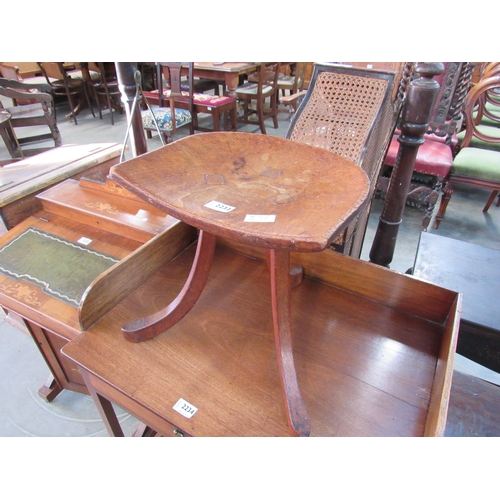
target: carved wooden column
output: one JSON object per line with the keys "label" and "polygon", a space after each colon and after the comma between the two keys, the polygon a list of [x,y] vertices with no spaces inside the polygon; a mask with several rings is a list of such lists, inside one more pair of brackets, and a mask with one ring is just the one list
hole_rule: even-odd
{"label": "carved wooden column", "polygon": [[401,133],[398,139],[400,144],[397,158],[391,176],[382,212],[370,253],[370,262],[388,267],[393,258],[398,232],[400,226],[418,149],[424,141],[424,135],[428,128],[434,103],[440,86],[432,77],[442,73],[444,69],[443,63],[417,63],[414,69],[419,77],[410,83],[403,109],[400,129]]}
{"label": "carved wooden column", "polygon": [[126,111],[127,119],[132,121],[130,132],[130,143],[132,154],[135,157],[147,152],[147,145],[140,112],[140,98],[138,99],[135,108],[135,112],[133,109],[135,96],[136,96],[137,85],[136,81],[137,63],[131,62],[115,62],[117,77],[124,105]]}

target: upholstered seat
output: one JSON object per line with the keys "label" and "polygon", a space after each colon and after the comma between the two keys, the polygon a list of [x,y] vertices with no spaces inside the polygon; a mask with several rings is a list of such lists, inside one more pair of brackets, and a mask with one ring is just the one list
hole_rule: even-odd
{"label": "upholstered seat", "polygon": [[[162,62],[157,64],[157,71],[160,78],[164,69],[169,75],[170,87],[166,94],[161,90],[154,93],[156,106],[151,106],[152,102],[147,98],[148,93],[142,93],[144,104],[148,107],[141,112],[143,127],[146,131],[149,138],[152,131],[158,132],[164,144],[175,134],[177,129],[187,125],[191,136],[194,132],[193,82],[193,62]],[[181,90],[181,82],[188,85],[187,90]],[[187,80],[183,80],[183,76],[187,69]]]}
{"label": "upholstered seat", "polygon": [[451,171],[452,175],[458,175],[482,179],[487,179],[500,183],[500,153],[495,151],[470,147],[466,147],[461,150],[454,159]]}
{"label": "upholstered seat", "polygon": [[[426,137],[424,143],[419,147],[418,154],[415,161],[415,166],[414,170],[422,174],[440,177],[444,178],[448,175],[451,169],[453,161],[452,149],[444,144],[444,142]],[[394,165],[395,163],[399,148],[398,135],[394,135],[391,140],[390,146],[386,156],[386,164]]]}
{"label": "upholstered seat", "polygon": [[[490,191],[492,191],[482,211],[487,212],[500,190],[500,136],[500,128],[475,125],[472,113],[477,109],[478,104],[488,92],[500,90],[500,74],[480,81],[468,94],[464,107],[466,128],[460,150],[454,159],[450,173],[445,182],[444,191],[436,221],[436,229],[444,217],[447,206],[454,192],[454,184],[461,184]],[[484,145],[497,146],[488,148],[483,147]],[[473,145],[479,143],[479,148]]]}
{"label": "upholstered seat", "polygon": [[[152,108],[156,121],[161,132],[172,132],[174,129],[191,123],[192,119],[191,113],[187,110],[183,109],[175,108],[174,112],[175,126],[173,125],[171,108]],[[142,119],[144,127],[155,129],[155,124],[153,119],[152,112],[148,109],[141,112]]]}
{"label": "upholstered seat", "polygon": [[[212,114],[213,118],[213,131],[219,131],[220,129],[220,116],[227,112],[230,114],[231,129],[236,131],[237,127],[236,101],[233,97],[215,95],[200,93],[193,93],[193,107],[194,115],[193,120],[195,129],[203,131],[212,131],[208,129],[202,128],[198,125],[197,114],[202,113]],[[144,95],[151,104],[159,104],[159,90],[154,90],[150,92],[144,92]],[[189,106],[188,92],[183,91],[182,95],[186,97],[178,97],[175,104],[180,108],[184,107],[188,110]],[[165,99],[170,98],[170,89],[164,89],[163,94]]]}

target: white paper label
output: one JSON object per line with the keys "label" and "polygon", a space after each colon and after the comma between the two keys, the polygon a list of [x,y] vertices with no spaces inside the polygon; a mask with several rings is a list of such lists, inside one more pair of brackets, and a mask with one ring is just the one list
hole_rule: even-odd
{"label": "white paper label", "polygon": [[204,205],[206,207],[220,212],[224,212],[226,213],[231,211],[235,209],[235,207],[230,206],[214,200]]}
{"label": "white paper label", "polygon": [[93,241],[90,239],[85,237],[81,237],[78,241],[78,243],[80,243],[84,245],[87,245],[91,243]]}
{"label": "white paper label", "polygon": [[244,222],[275,222],[276,216],[277,215],[257,215],[247,214],[244,220]]}
{"label": "white paper label", "polygon": [[194,406],[186,401],[182,398],[181,397],[173,407],[173,409],[179,413],[187,418],[191,418],[197,411],[198,409]]}

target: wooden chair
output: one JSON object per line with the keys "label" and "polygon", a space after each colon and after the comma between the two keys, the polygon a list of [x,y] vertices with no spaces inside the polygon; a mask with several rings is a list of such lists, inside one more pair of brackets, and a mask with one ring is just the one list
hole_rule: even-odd
{"label": "wooden chair", "polygon": [[[442,192],[443,183],[452,168],[453,158],[457,151],[459,141],[456,133],[461,124],[463,103],[470,86],[474,63],[456,62],[444,62],[444,71],[441,75],[437,75],[435,79],[441,85],[433,108],[431,121],[425,137],[425,142],[419,146],[415,160],[412,180],[406,201],[408,205],[416,207],[425,212],[422,222],[422,229],[426,230],[432,218],[434,208]],[[387,191],[389,180],[398,155],[400,132],[398,128],[395,132],[384,160],[384,165],[377,188],[377,195],[383,197]]]}
{"label": "wooden chair", "polygon": [[[293,74],[286,74],[280,73],[277,82],[278,92],[281,92],[282,97],[284,97],[288,94],[290,96],[294,95],[303,90],[305,82],[305,74],[307,66],[307,63],[303,62],[296,62],[294,66]],[[292,116],[296,110],[295,106],[298,101],[294,99],[289,105],[290,105]]]}
{"label": "wooden chair", "polygon": [[[6,108],[0,103],[0,108],[5,110],[11,115],[10,122],[11,127],[3,128],[0,132],[8,150],[12,158],[21,158],[26,154],[21,149],[21,145],[52,139],[54,140],[55,147],[61,146],[62,142],[53,111],[53,98],[46,90],[50,90],[46,84],[36,85],[0,78],[0,95],[9,98],[18,103],[29,102]],[[50,133],[40,134],[19,138],[15,134],[14,128],[19,127],[44,126],[49,126]],[[36,154],[48,148],[29,149],[29,154]]]}
{"label": "wooden chair", "polygon": [[[158,91],[158,107],[153,107],[149,106],[141,112],[143,125],[144,129],[148,132],[148,137],[151,137],[151,131],[157,131],[167,143],[176,132],[179,127],[188,126],[190,135],[194,134],[194,125],[193,118],[194,114],[193,101],[193,62],[163,62],[157,64],[164,68],[168,69],[170,77],[170,88],[167,96],[161,87]],[[187,90],[182,88],[183,75],[186,68],[188,73],[187,80]],[[143,93],[143,97],[147,100],[147,95]]]}
{"label": "wooden chair", "polygon": [[[329,150],[347,158],[363,168],[370,181],[369,202],[357,217],[334,242],[333,247],[336,251],[359,258],[367,224],[372,198],[388,144],[393,134],[397,118],[402,105],[407,75],[402,64],[400,72],[354,68],[330,64],[316,64],[309,87],[292,121],[286,138]],[[303,96],[300,91],[297,96]]]}
{"label": "wooden chair", "polygon": [[[229,96],[221,96],[217,94],[207,94],[196,91],[196,87],[193,80],[193,126],[195,130],[204,131],[219,131],[221,118],[224,117],[224,124],[226,129],[226,115],[228,115],[231,129],[237,131],[237,113],[236,100]],[[163,83],[162,90],[164,97],[168,97],[171,90],[170,83],[170,76],[168,64],[159,62],[157,66],[158,75],[157,80]],[[213,121],[213,129],[199,126],[199,114],[208,114],[212,115]],[[155,104],[159,104],[159,90],[143,93],[150,103]],[[176,107],[189,109],[189,103],[187,99],[179,98],[176,103]],[[181,91],[188,94],[189,88],[188,82],[183,79],[181,82]]]}
{"label": "wooden chair", "polygon": [[40,69],[48,84],[50,85],[53,96],[65,96],[69,102],[71,111],[67,118],[73,120],[77,125],[77,115],[81,110],[82,106],[81,99],[83,95],[91,111],[93,116],[95,116],[94,111],[89,96],[86,79],[68,75],[62,62],[38,62]]}
{"label": "wooden chair", "polygon": [[92,86],[96,102],[98,107],[99,116],[102,120],[101,101],[104,101],[110,113],[111,120],[111,124],[114,125],[113,111],[115,108],[121,115],[123,112],[123,107],[121,104],[121,93],[116,75],[112,75],[108,73],[102,62],[92,63],[99,73],[99,79]]}
{"label": "wooden chair", "polygon": [[[0,77],[8,80],[21,82],[22,83],[39,85],[40,84],[46,84],[46,79],[42,76],[35,76],[24,78],[21,75],[19,67],[14,65],[3,62],[0,62]],[[30,100],[22,99],[20,102],[13,98],[13,106],[20,104],[37,103],[34,99]],[[50,89],[46,90],[50,93]]]}
{"label": "wooden chair", "polygon": [[[235,90],[235,95],[238,100],[242,101],[243,115],[238,117],[238,123],[249,124],[258,124],[262,134],[266,134],[265,120],[272,118],[273,120],[274,128],[278,128],[277,108],[278,94],[278,89],[277,85],[280,67],[280,63],[273,62],[262,63],[257,73],[249,76],[249,81],[239,86]],[[270,98],[270,108],[265,108],[266,99]],[[252,115],[257,115],[257,121],[251,119]],[[255,109],[249,106],[255,101]]]}
{"label": "wooden chair", "polygon": [[486,213],[500,191],[500,151],[493,149],[487,149],[475,146],[477,140],[499,146],[500,140],[497,134],[492,135],[487,133],[497,129],[493,127],[485,127],[475,123],[473,115],[478,104],[487,93],[500,91],[500,75],[497,74],[481,80],[468,94],[464,108],[466,127],[464,138],[459,151],[455,158],[450,172],[445,181],[444,192],[436,219],[436,229],[444,217],[445,211],[453,193],[456,183],[493,191],[482,210]]}

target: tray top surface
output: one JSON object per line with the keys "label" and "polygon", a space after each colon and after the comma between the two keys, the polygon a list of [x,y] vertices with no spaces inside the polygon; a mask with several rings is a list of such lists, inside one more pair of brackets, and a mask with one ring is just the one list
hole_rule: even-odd
{"label": "tray top surface", "polygon": [[276,137],[245,133],[215,132],[190,136],[111,168],[110,176],[150,203],[191,225],[214,234],[269,248],[284,248],[300,251],[320,251],[326,248],[357,214],[366,199],[369,186],[367,177],[363,170],[353,163],[331,152],[315,147]]}

